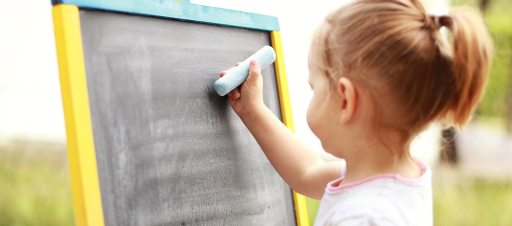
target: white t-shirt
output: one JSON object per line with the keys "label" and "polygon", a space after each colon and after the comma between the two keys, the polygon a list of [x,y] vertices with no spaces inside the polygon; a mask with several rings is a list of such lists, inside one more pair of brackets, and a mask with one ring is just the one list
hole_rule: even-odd
{"label": "white t-shirt", "polygon": [[404,178],[398,175],[389,174],[373,176],[362,180],[344,184],[342,183],[344,173],[342,171],[342,177],[329,183],[321,200],[317,216],[315,222],[315,226],[360,225],[408,225],[421,226],[426,225],[430,226],[433,224],[432,203],[431,172],[428,166],[418,161],[417,162],[422,172],[420,177],[413,179]]}

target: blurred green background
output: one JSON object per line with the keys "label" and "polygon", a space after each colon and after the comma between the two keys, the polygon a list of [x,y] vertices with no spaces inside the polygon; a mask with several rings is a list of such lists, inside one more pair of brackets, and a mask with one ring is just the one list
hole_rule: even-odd
{"label": "blurred green background", "polygon": [[[50,225],[54,226],[74,224],[65,144],[21,140],[11,140],[0,144],[0,226]],[[434,201],[434,217],[435,225],[512,225],[512,182],[510,175],[476,174],[464,170],[452,164],[440,164],[434,171],[433,185]],[[471,5],[484,11],[485,19],[494,40],[495,48],[495,55],[491,75],[485,95],[479,107],[475,121],[491,127],[497,127],[507,131],[509,138],[512,128],[512,71],[512,0],[454,0],[451,5]]]}
{"label": "blurred green background", "polygon": [[49,226],[74,225],[70,179],[67,162],[65,144],[17,140],[13,140],[0,145],[0,226],[25,226],[29,225],[38,226]]}

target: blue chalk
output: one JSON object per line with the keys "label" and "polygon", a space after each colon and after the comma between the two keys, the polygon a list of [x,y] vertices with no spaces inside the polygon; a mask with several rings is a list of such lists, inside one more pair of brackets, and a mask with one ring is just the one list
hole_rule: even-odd
{"label": "blue chalk", "polygon": [[241,63],[222,77],[217,80],[214,84],[214,89],[220,96],[224,96],[231,91],[242,84],[247,78],[249,73],[249,65],[252,60],[256,60],[262,70],[266,67],[271,64],[275,61],[276,57],[275,53],[272,47],[268,46],[265,46],[259,50]]}

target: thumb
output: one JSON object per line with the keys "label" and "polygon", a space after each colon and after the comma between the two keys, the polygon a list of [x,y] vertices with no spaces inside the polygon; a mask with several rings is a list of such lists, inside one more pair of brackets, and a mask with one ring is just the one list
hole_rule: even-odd
{"label": "thumb", "polygon": [[258,62],[254,60],[250,62],[249,73],[247,80],[247,83],[250,85],[254,85],[259,86],[261,82],[261,70],[259,64],[257,63]]}

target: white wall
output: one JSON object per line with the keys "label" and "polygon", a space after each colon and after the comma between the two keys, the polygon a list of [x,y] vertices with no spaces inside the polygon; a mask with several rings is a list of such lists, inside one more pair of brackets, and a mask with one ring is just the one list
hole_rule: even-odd
{"label": "white wall", "polygon": [[0,38],[0,140],[16,137],[25,137],[39,139],[47,139],[61,141],[65,138],[65,131],[58,76],[51,13],[51,5],[49,0],[26,0],[22,1],[3,1],[0,10],[0,27],[2,31]]}

